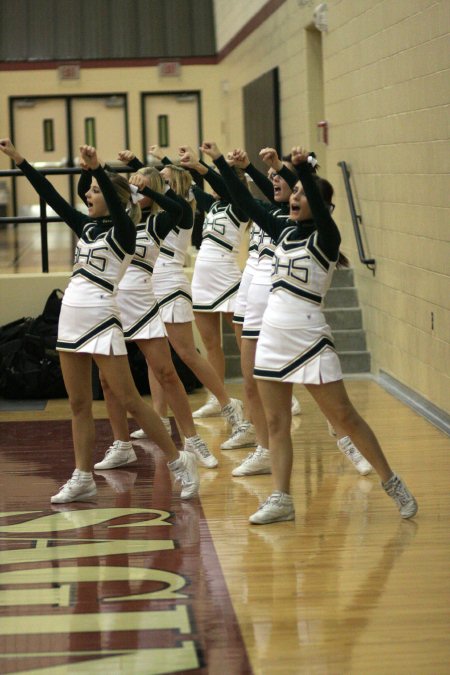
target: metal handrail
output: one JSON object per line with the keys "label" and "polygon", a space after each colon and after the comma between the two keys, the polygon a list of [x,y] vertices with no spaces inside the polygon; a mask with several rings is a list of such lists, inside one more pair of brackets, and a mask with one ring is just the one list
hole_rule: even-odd
{"label": "metal handrail", "polygon": [[[16,225],[23,223],[40,223],[41,247],[41,264],[43,273],[49,273],[48,242],[48,231],[47,227],[48,223],[57,222],[63,222],[62,218],[55,216],[47,216],[47,203],[39,196],[40,217],[20,216],[6,217],[0,217],[0,225],[3,223],[12,223]],[[66,175],[81,174],[82,169],[79,167],[67,167],[57,168],[54,167],[45,169],[38,169],[38,171],[44,175]],[[24,176],[20,169],[0,170],[0,178],[5,177],[11,177]],[[115,167],[113,169],[119,173],[130,173],[135,171],[126,166]]]}
{"label": "metal handrail", "polygon": [[342,171],[351,217],[358,251],[360,262],[364,264],[375,274],[376,262],[374,258],[367,258],[364,249],[364,247],[361,235],[360,226],[362,223],[362,216],[356,213],[356,212],[352,189],[350,182],[350,172],[345,161],[340,161],[338,164]]}

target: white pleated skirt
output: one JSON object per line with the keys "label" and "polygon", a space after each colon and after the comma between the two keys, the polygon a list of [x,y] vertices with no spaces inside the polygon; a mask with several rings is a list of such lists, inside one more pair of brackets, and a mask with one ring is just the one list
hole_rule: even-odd
{"label": "white pleated skirt", "polygon": [[233,323],[242,324],[244,323],[244,318],[248,303],[248,296],[249,290],[253,277],[254,273],[253,269],[248,270],[244,269],[237,294],[235,300],[235,306],[234,310]]}
{"label": "white pleated skirt", "polygon": [[159,306],[160,315],[164,323],[181,323],[192,322],[194,318],[192,307],[192,297],[190,284],[184,272],[174,267],[174,269],[163,273],[154,273],[153,278],[153,287]]}
{"label": "white pleated skirt", "polygon": [[122,321],[123,330],[126,341],[145,340],[165,337],[167,333],[159,311],[159,307],[155,296],[146,289],[142,290],[133,289],[129,290],[125,289],[118,292],[118,304]]}
{"label": "white pleated skirt", "polygon": [[227,258],[219,262],[204,260],[198,257],[195,264],[192,282],[192,288],[193,310],[196,312],[221,312],[234,313],[235,309],[235,302],[241,279],[241,272],[236,260]]}
{"label": "white pleated skirt", "polygon": [[263,316],[267,306],[272,284],[257,284],[252,281],[248,293],[248,300],[243,323],[242,337],[249,339],[258,339],[262,326]]}
{"label": "white pleated skirt", "polygon": [[338,355],[335,350],[330,328],[324,321],[323,325],[288,329],[272,325],[264,318],[256,349],[254,374],[255,378],[285,382],[308,384],[318,384],[336,381],[342,379],[342,372]]}
{"label": "white pleated skirt", "polygon": [[126,355],[127,351],[118,306],[114,303],[108,303],[103,306],[91,307],[75,307],[62,304],[58,327],[58,335],[56,349],[61,351],[108,355]]}

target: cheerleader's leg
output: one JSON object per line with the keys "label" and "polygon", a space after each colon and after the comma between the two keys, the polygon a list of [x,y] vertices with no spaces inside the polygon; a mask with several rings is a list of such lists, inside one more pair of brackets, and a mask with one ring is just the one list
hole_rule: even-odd
{"label": "cheerleader's leg", "polygon": [[72,415],[72,433],[76,464],[76,468],[86,472],[92,471],[94,445],[95,441],[95,429],[92,411],[92,355],[87,353],[70,352],[60,351],[60,362],[65,386],[68,394]]}
{"label": "cheerleader's leg", "polygon": [[269,380],[258,379],[257,384],[263,406],[268,428],[268,445],[271,455],[273,481],[275,490],[283,493],[290,494],[290,482],[293,460],[293,451],[291,433],[291,405],[293,384],[289,383]]}

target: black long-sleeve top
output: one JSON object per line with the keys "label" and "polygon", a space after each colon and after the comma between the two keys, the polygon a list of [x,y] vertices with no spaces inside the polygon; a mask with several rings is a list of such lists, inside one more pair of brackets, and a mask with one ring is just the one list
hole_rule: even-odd
{"label": "black long-sleeve top", "polygon": [[296,226],[295,238],[300,239],[317,230],[318,234],[318,244],[327,257],[334,262],[338,259],[340,240],[341,242],[339,231],[321,195],[308,163],[304,162],[296,166],[298,178],[301,182],[310,207],[313,218],[307,221],[281,220],[277,218],[255,201],[248,191],[231,170],[224,157],[220,156],[215,162],[229,189],[233,194],[235,199],[239,199],[242,207],[255,223],[271,236],[274,241],[278,241],[283,231],[288,227]]}
{"label": "black long-sleeve top", "polygon": [[[274,200],[274,186],[272,181],[255,167],[251,162],[245,170],[253,180],[255,184],[272,204],[277,204]],[[287,183],[292,190],[298,179],[296,175],[292,172],[284,165],[283,166],[278,173]]]}
{"label": "black long-sleeve top", "polygon": [[[194,215],[191,207],[188,201],[183,197],[174,192],[170,187],[165,194],[170,199],[177,202],[181,208],[181,216],[179,222],[176,224],[182,229],[190,229],[193,227]],[[128,166],[136,171],[146,166],[136,157],[126,164]],[[167,157],[165,157],[161,160],[164,165],[168,165],[172,164],[171,160]]]}
{"label": "black long-sleeve top", "polygon": [[112,229],[114,238],[126,253],[133,254],[135,249],[136,231],[134,224],[125,211],[113,186],[105,172],[100,166],[91,172],[86,172],[90,184],[91,176],[95,177],[102,192],[109,210],[110,216],[99,218],[93,218],[81,213],[70,205],[55,189],[51,183],[39,172],[34,169],[25,159],[18,166],[38,193],[45,201],[69,226],[80,239],[83,235],[84,227],[89,223],[95,223],[95,227],[90,229],[89,238],[94,239],[99,234]]}
{"label": "black long-sleeve top", "polygon": [[[247,218],[246,213],[241,207],[238,200],[235,199],[231,191],[229,190],[226,182],[221,175],[209,167],[205,162],[200,161],[207,169],[207,174],[200,174],[208,183],[214,191],[220,197],[219,201],[224,205],[231,204],[234,213],[240,222],[244,222]],[[206,212],[210,210],[212,204],[218,201],[217,199],[197,186],[193,186],[193,190],[199,210]],[[230,168],[238,181],[239,179],[232,168]]]}
{"label": "black long-sleeve top", "polygon": [[[156,234],[159,239],[165,239],[168,233],[179,226],[182,227],[180,223],[183,211],[182,207],[176,198],[178,197],[171,189],[165,194],[159,193],[148,187],[144,187],[140,193],[150,198],[158,204],[163,210],[156,215],[154,228]],[[150,212],[143,211],[143,216],[151,216]],[[190,228],[181,228],[185,230]]]}
{"label": "black long-sleeve top", "polygon": [[[147,187],[140,192],[144,195],[154,200],[168,214],[170,214],[170,218],[164,217],[161,213],[157,220],[158,224],[158,235],[161,240],[167,236],[168,232],[176,227],[183,229],[190,229],[193,225],[193,215],[192,210],[188,202],[182,197],[174,192],[170,187],[164,195]],[[82,201],[86,204],[86,199],[85,194],[89,188],[91,179],[90,172],[83,170],[78,181],[77,192]],[[135,158],[126,165],[136,171],[145,166],[139,159]],[[146,219],[150,214],[150,210],[146,211],[144,208],[143,215]],[[112,167],[105,165],[105,170],[114,171]],[[172,206],[175,201],[178,207]]]}

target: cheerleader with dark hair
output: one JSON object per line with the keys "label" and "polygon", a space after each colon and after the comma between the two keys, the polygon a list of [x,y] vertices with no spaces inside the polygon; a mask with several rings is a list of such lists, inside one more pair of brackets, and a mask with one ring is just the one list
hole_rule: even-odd
{"label": "cheerleader with dark hair", "polygon": [[281,223],[264,209],[249,199],[248,192],[235,177],[214,142],[204,142],[202,148],[215,162],[235,198],[246,204],[246,209],[256,223],[276,241],[272,275],[272,288],[257,346],[254,370],[268,426],[274,485],[275,490],[250,518],[251,523],[262,524],[295,519],[295,511],[290,489],[293,455],[291,432],[291,400],[293,383],[302,383],[315,400],[325,416],[336,429],[343,431],[354,440],[358,448],[380,476],[384,490],[395,502],[403,518],[413,517],[417,511],[417,502],[404,483],[391,469],[373,432],[350,402],[344,385],[338,356],[335,350],[330,330],[322,311],[323,300],[330,285],[333,272],[341,259],[339,231],[331,215],[333,189],[329,182],[312,174],[307,152],[298,147],[292,149],[292,159],[299,179],[290,198],[290,215],[287,223]]}

